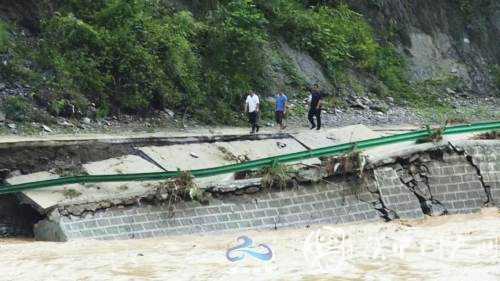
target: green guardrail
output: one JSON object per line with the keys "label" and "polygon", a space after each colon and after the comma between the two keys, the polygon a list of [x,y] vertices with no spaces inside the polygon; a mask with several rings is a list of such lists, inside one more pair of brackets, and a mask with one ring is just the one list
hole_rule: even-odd
{"label": "green guardrail", "polygon": [[[238,164],[234,164],[211,168],[193,170],[189,171],[194,177],[199,178],[219,175],[263,168],[278,164],[288,163],[307,159],[330,156],[340,155],[350,151],[355,147],[361,150],[386,145],[408,141],[414,141],[421,138],[428,137],[434,132],[431,130],[421,130],[418,131],[354,142],[316,149],[271,157],[246,162]],[[0,186],[0,194],[4,194],[15,193],[28,190],[59,186],[69,184],[77,184],[111,182],[147,181],[158,180],[164,180],[174,178],[178,176],[181,171],[170,171],[166,172],[144,173],[109,175],[90,175],[78,176],[54,179],[11,185]],[[462,125],[445,128],[443,134],[448,135],[476,132],[495,130],[500,129],[500,121],[495,122],[479,123],[474,124]]]}

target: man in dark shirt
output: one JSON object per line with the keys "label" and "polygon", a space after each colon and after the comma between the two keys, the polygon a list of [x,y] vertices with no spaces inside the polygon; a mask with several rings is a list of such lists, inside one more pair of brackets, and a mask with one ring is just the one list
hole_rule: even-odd
{"label": "man in dark shirt", "polygon": [[[308,116],[309,121],[311,124],[311,129],[315,129],[320,130],[321,128],[321,108],[323,96],[319,88],[318,84],[314,84],[313,88],[311,89],[310,102],[310,106]],[[314,118],[314,117],[316,117],[316,124]]]}

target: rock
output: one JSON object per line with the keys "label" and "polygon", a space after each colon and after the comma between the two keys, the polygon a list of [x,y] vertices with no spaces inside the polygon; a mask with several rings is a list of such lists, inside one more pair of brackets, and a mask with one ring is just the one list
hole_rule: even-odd
{"label": "rock", "polygon": [[45,125],[42,125],[43,130],[47,132],[52,132],[52,129],[49,127]]}
{"label": "rock", "polygon": [[91,122],[92,122],[90,118],[86,117],[85,116],[82,120],[83,123],[89,125],[87,124],[91,124]]}
{"label": "rock", "polygon": [[0,91],[4,90],[6,87],[5,83],[0,83]]}
{"label": "rock", "polygon": [[470,39],[466,38],[464,38],[463,41],[464,43],[469,44],[470,44]]}
{"label": "rock", "polygon": [[450,88],[447,88],[445,89],[448,94],[456,94],[456,90],[455,92],[454,90]]}
{"label": "rock", "polygon": [[58,125],[65,127],[74,127],[74,124],[71,123],[66,120],[60,120],[59,122],[58,120]]}
{"label": "rock", "polygon": [[389,96],[388,98],[387,96],[387,100],[392,103],[393,101],[394,103],[394,98]]}
{"label": "rock", "polygon": [[387,109],[385,106],[381,105],[374,105],[376,104],[369,106],[370,109],[376,111],[384,113],[388,110]]}
{"label": "rock", "polygon": [[10,170],[8,169],[0,169],[0,182],[9,177],[10,173]]}
{"label": "rock", "polygon": [[199,158],[199,157],[196,153],[192,152],[190,152],[190,156],[194,158]]}
{"label": "rock", "polygon": [[366,97],[364,97],[360,98],[364,100],[364,104],[372,104],[372,101]]}
{"label": "rock", "polygon": [[250,194],[256,193],[260,191],[260,188],[256,186],[252,187],[250,187],[246,189],[245,188],[245,193]]}
{"label": "rock", "polygon": [[10,124],[7,124],[7,127],[13,130],[15,130],[17,128],[16,124],[12,123],[8,123]]}
{"label": "rock", "polygon": [[357,99],[353,101],[350,101],[350,104],[351,108],[355,108],[365,110],[369,108],[369,107],[363,104],[360,99]]}
{"label": "rock", "polygon": [[424,203],[427,207],[428,211],[427,215],[434,216],[442,216],[446,214],[447,212],[446,208],[439,202],[435,200],[428,200]]}
{"label": "rock", "polygon": [[175,114],[172,110],[166,109],[164,111],[168,116],[173,117],[174,117]]}

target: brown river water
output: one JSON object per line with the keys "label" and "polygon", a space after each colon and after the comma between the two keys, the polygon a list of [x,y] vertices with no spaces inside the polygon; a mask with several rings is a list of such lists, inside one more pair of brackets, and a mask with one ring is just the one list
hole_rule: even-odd
{"label": "brown river water", "polygon": [[[479,214],[450,216],[426,219],[421,221],[406,221],[335,226],[313,226],[309,228],[253,231],[212,235],[192,235],[128,241],[94,241],[88,240],[65,243],[37,242],[27,240],[11,239],[0,240],[0,280],[201,280],[410,280],[500,280],[500,212],[496,209],[485,209]],[[231,257],[238,256],[243,259],[232,262],[226,257],[227,250],[242,243],[237,238],[244,235],[253,240],[253,247],[245,248],[251,252],[268,253],[262,242],[273,252],[271,260],[261,260],[246,252],[231,252]]]}

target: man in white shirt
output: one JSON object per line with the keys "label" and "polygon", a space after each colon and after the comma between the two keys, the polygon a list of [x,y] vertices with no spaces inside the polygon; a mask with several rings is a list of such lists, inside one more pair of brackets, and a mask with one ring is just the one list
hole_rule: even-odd
{"label": "man in white shirt", "polygon": [[252,134],[259,131],[260,127],[258,124],[258,117],[260,104],[259,97],[252,91],[250,91],[250,92],[246,99],[245,106],[245,112],[247,112],[249,117],[249,120],[251,124],[252,128],[251,134]]}

